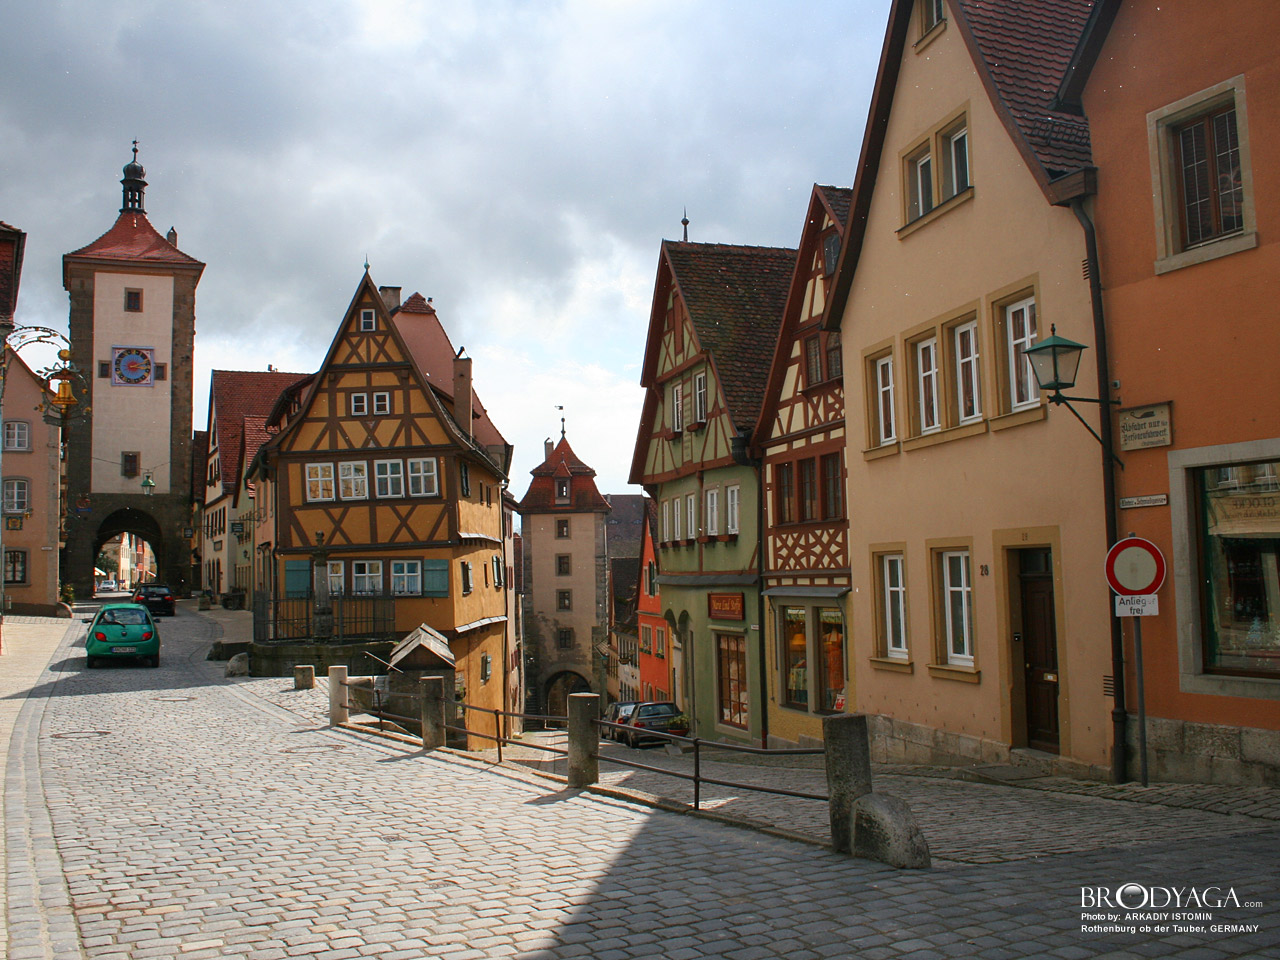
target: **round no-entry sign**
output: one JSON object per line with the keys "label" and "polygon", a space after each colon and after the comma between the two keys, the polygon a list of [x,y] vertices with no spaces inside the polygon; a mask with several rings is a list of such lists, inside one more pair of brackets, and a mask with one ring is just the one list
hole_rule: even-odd
{"label": "round no-entry sign", "polygon": [[1129,537],[1119,541],[1111,547],[1107,555],[1105,569],[1108,582],[1113,591],[1122,596],[1153,595],[1159,590],[1165,578],[1166,570],[1165,560],[1159,549],[1150,541],[1136,537]]}

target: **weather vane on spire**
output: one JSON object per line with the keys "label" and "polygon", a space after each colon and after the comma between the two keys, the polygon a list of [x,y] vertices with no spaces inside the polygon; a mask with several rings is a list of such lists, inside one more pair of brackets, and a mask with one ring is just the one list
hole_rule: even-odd
{"label": "weather vane on spire", "polygon": [[[562,415],[560,419],[561,423],[561,436],[562,440],[565,439],[565,417]],[[564,409],[563,405],[556,405],[555,408],[556,409],[563,412]]]}
{"label": "weather vane on spire", "polygon": [[132,146],[133,158],[136,163],[137,159],[139,141],[135,138],[132,142]]}

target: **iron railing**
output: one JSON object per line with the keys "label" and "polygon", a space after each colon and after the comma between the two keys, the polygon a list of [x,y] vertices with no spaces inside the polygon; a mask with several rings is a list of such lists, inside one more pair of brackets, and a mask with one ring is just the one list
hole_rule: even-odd
{"label": "iron railing", "polygon": [[339,643],[360,640],[391,640],[397,637],[395,626],[395,598],[388,596],[357,595],[331,597],[332,631],[328,638],[317,638],[315,601],[311,596],[292,598],[255,597],[253,607],[254,642],[259,643],[288,642],[304,640]]}

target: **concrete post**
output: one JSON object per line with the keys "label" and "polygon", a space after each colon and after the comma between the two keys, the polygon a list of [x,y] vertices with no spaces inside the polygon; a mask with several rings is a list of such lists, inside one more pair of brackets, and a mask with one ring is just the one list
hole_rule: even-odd
{"label": "concrete post", "polygon": [[295,665],[294,670],[294,689],[298,690],[313,689],[315,684],[315,669],[313,665]]}
{"label": "concrete post", "polygon": [[841,714],[824,717],[823,724],[826,776],[828,785],[830,826],[833,850],[848,853],[852,851],[852,830],[851,817],[856,799],[872,792],[868,720],[865,714]]}
{"label": "concrete post", "polygon": [[576,693],[568,695],[568,786],[579,788],[598,782],[599,768],[597,752],[599,739],[595,721],[599,716],[599,695],[592,693]]}
{"label": "concrete post", "polygon": [[424,676],[419,679],[419,693],[421,700],[422,745],[424,750],[432,750],[445,746],[446,737],[443,696],[444,689],[443,678],[436,676]]}
{"label": "concrete post", "polygon": [[348,691],[345,685],[347,681],[347,666],[329,666],[328,678],[329,686],[329,713],[330,725],[335,726],[349,721],[349,714],[347,706],[348,700]]}

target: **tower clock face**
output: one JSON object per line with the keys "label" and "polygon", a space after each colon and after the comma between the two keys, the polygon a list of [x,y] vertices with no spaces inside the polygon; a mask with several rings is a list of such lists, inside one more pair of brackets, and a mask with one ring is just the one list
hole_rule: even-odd
{"label": "tower clock face", "polygon": [[152,349],[139,347],[114,347],[113,351],[112,364],[112,379],[114,384],[133,385],[150,385],[153,381],[153,372]]}

